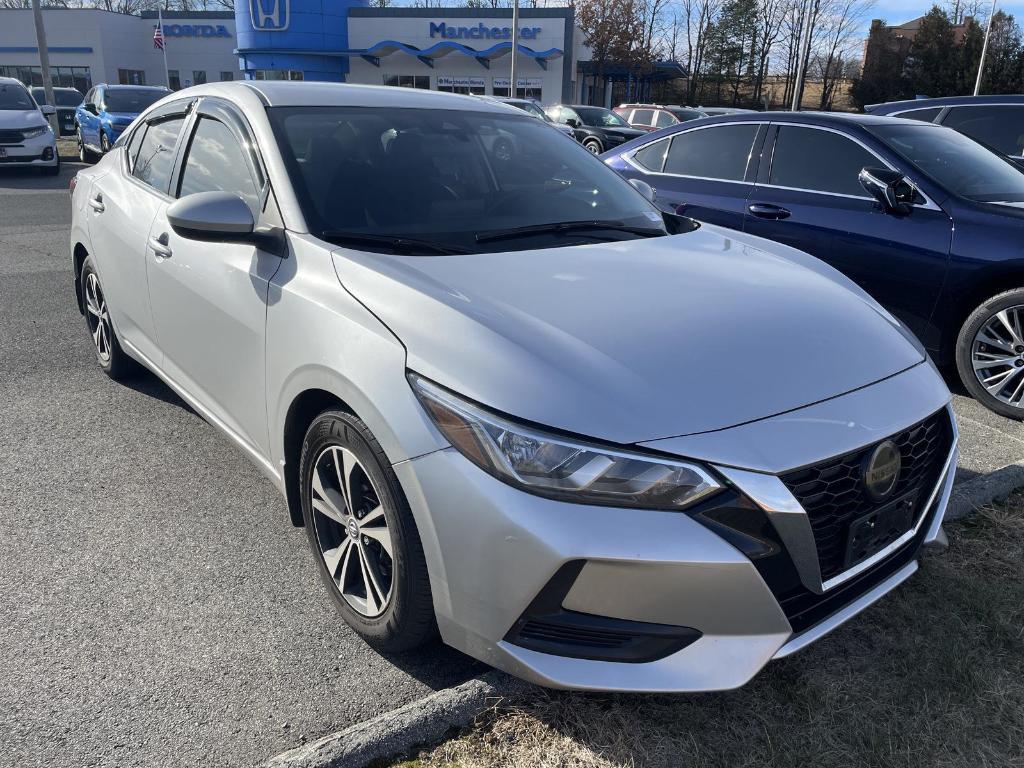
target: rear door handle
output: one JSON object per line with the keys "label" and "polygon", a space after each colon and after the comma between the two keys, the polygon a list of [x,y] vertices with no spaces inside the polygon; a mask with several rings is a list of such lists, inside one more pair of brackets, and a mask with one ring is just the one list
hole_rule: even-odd
{"label": "rear door handle", "polygon": [[148,242],[150,247],[158,257],[165,259],[172,257],[172,251],[168,244],[168,235],[165,232],[158,237],[150,237]]}
{"label": "rear door handle", "polygon": [[782,207],[770,204],[763,204],[756,203],[748,205],[748,211],[753,215],[759,218],[774,220],[782,220],[787,218],[791,215],[790,211]]}
{"label": "rear door handle", "polygon": [[97,213],[101,213],[105,210],[105,206],[103,202],[102,194],[98,194],[93,198],[89,199],[88,203],[91,208]]}

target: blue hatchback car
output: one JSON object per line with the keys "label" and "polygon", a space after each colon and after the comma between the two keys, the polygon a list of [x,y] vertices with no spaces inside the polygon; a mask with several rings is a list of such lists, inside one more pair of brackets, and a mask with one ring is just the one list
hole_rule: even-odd
{"label": "blue hatchback car", "polygon": [[80,158],[84,162],[89,162],[98,154],[105,154],[121,134],[143,110],[171,92],[165,87],[114,85],[101,84],[91,88],[75,111],[75,126]]}
{"label": "blue hatchback car", "polygon": [[[712,224],[747,232],[798,248],[827,262],[858,283],[916,333],[938,364],[956,364],[965,387],[984,405],[1008,417],[1024,419],[1024,173],[1012,161],[953,130],[933,124],[895,118],[827,113],[743,113],[691,122],[643,136],[601,156],[627,178],[643,180],[656,190],[656,202],[664,209]],[[822,343],[843,344],[843,339],[822,339]],[[737,275],[737,279],[760,279],[755,275]]]}

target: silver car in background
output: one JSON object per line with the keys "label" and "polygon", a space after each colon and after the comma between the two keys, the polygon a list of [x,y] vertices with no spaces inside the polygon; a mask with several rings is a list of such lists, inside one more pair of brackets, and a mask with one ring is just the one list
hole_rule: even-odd
{"label": "silver car in background", "polygon": [[[912,575],[921,546],[939,543],[957,455],[949,391],[913,336],[851,281],[803,253],[762,239],[660,213],[640,190],[533,117],[472,97],[393,88],[281,82],[237,82],[181,90],[149,108],[96,166],[80,172],[73,189],[72,249],[76,294],[102,369],[117,379],[143,364],[246,452],[284,495],[294,525],[304,526],[327,591],[345,620],[372,645],[384,651],[410,650],[436,636],[478,659],[544,685],[598,690],[701,691],[742,686],[770,660],[791,654],[836,627]],[[487,149],[498,131],[516,137],[511,158]]]}
{"label": "silver car in background", "polygon": [[54,106],[37,104],[27,88],[15,78],[0,77],[0,169],[14,167],[36,167],[45,175],[57,175],[60,170],[60,160],[56,144],[56,137],[47,119],[56,112]]}

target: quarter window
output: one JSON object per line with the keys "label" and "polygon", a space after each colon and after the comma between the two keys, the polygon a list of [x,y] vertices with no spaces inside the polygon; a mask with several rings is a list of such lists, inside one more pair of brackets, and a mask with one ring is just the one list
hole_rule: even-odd
{"label": "quarter window", "polygon": [[1024,155],[1024,105],[983,105],[951,108],[941,124],[955,129],[978,141],[982,142],[1007,155]]}
{"label": "quarter window", "polygon": [[179,197],[206,191],[224,191],[239,194],[255,211],[259,206],[260,192],[252,177],[242,148],[232,132],[222,122],[202,116],[198,123],[190,144],[180,184]]}
{"label": "quarter window", "polygon": [[174,152],[178,136],[184,121],[183,116],[158,122],[150,123],[141,141],[138,155],[131,174],[136,178],[162,192],[166,192],[174,162]]}
{"label": "quarter window", "polygon": [[661,172],[665,163],[665,158],[669,145],[669,140],[665,139],[651,144],[638,150],[633,156],[633,160],[639,165],[649,170],[657,172]]}
{"label": "quarter window", "polygon": [[689,131],[678,134],[673,138],[667,157],[664,169],[666,173],[731,181],[743,181],[758,125],[754,124],[736,124]]}
{"label": "quarter window", "polygon": [[858,176],[863,167],[880,165],[881,161],[874,155],[849,138],[833,132],[810,128],[791,126],[781,126],[776,141],[769,178],[769,184],[797,189],[865,197],[866,193],[859,183]]}

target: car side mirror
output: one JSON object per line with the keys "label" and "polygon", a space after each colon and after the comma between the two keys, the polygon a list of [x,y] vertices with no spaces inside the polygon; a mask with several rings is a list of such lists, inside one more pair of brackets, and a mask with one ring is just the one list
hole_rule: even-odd
{"label": "car side mirror", "polygon": [[579,120],[575,118],[567,118],[565,121],[566,124],[573,128],[580,128],[581,124]]}
{"label": "car side mirror", "polygon": [[39,107],[42,114],[47,117],[52,116],[56,114],[56,108],[48,104],[44,104]]}
{"label": "car side mirror", "polygon": [[909,214],[917,197],[916,189],[900,172],[889,168],[875,167],[863,167],[858,176],[858,180],[862,187],[877,200],[888,212],[903,215]]}
{"label": "car side mirror", "polygon": [[187,195],[170,205],[167,210],[167,219],[175,233],[184,238],[204,242],[249,244],[283,257],[288,253],[283,231],[269,228],[257,228],[249,205],[239,196],[230,192],[212,191]]}
{"label": "car side mirror", "polygon": [[642,180],[633,178],[629,180],[629,184],[631,185],[650,202],[654,204],[656,197],[656,190],[648,183]]}

